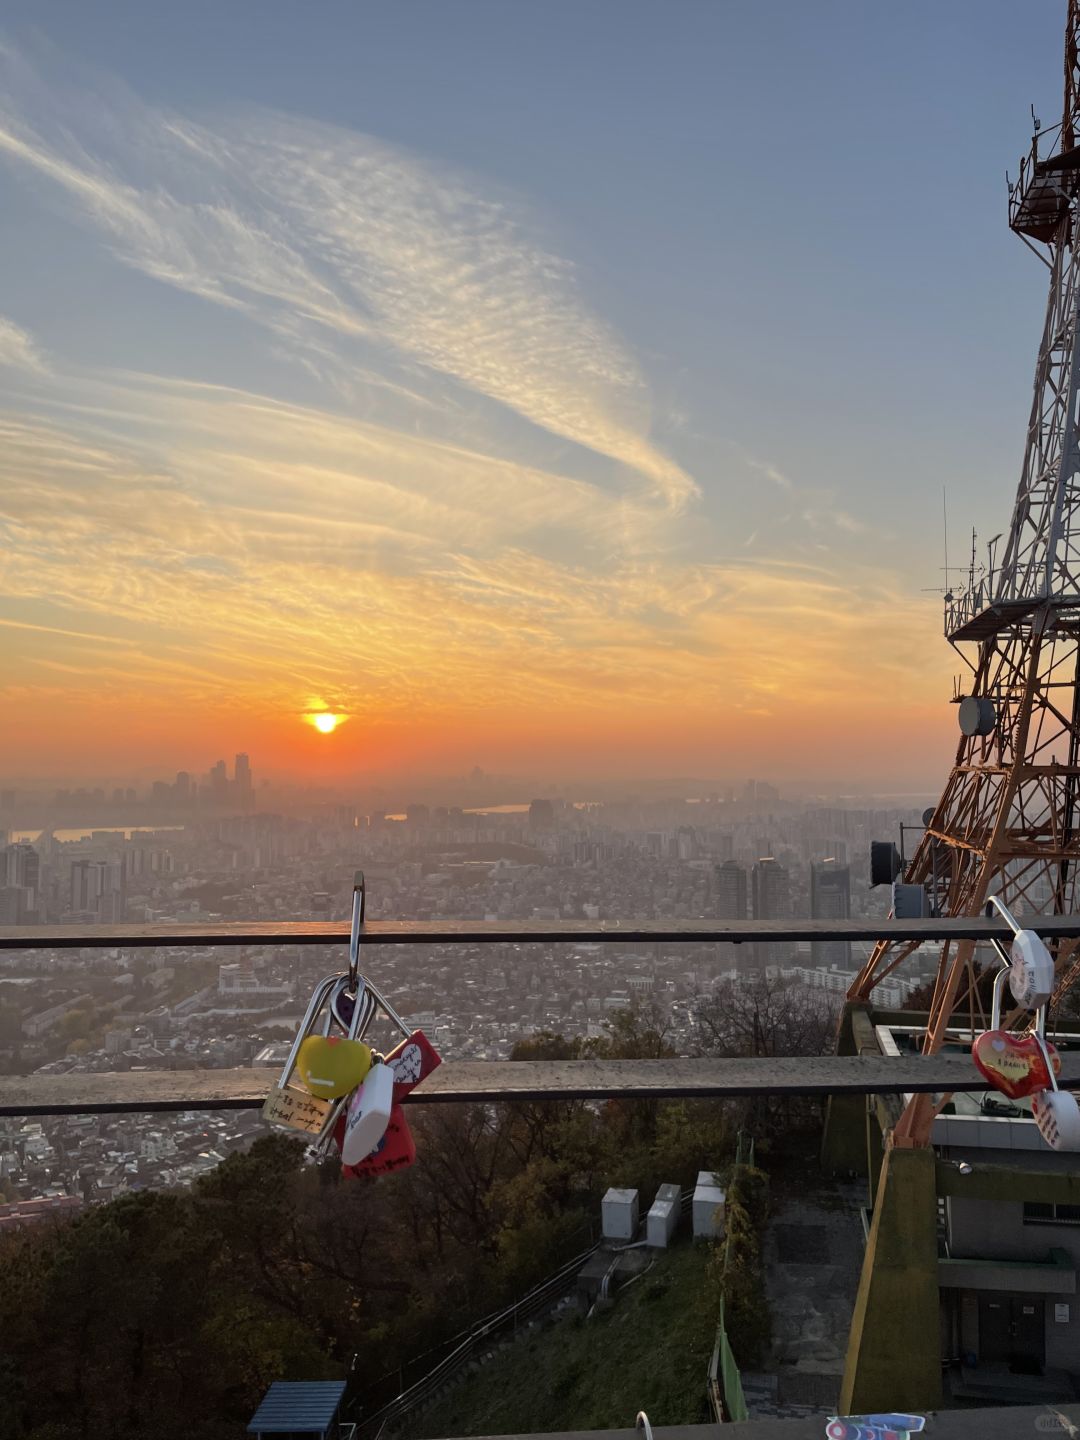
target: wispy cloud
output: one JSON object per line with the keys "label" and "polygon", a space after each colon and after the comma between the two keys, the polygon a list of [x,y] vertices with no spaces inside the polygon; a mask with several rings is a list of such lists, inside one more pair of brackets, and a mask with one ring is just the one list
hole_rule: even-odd
{"label": "wispy cloud", "polygon": [[[0,46],[10,81],[0,102],[0,157],[84,223],[130,268],[240,318],[235,330],[264,326],[256,386],[242,370],[232,387],[152,375],[47,367],[28,333],[0,320],[0,361],[22,369],[23,413],[0,414],[0,603],[6,724],[24,727],[40,714],[159,708],[191,716],[231,702],[253,719],[299,713],[319,694],[327,707],[411,729],[423,720],[481,723],[489,711],[597,722],[645,716],[657,734],[694,711],[709,734],[724,717],[787,713],[925,674],[925,620],[887,575],[854,559],[842,571],[806,561],[827,540],[863,534],[863,522],[777,465],[740,450],[743,493],[760,502],[729,541],[693,501],[695,484],[650,441],[648,391],[626,346],[588,310],[577,277],[518,200],[368,137],[270,113],[195,118],[157,111],[113,85],[48,84]],[[265,393],[268,354],[303,365],[283,389],[321,398],[302,404]]]}
{"label": "wispy cloud", "polygon": [[[105,437],[112,416],[134,408],[134,381],[71,408],[68,425],[23,417],[0,426],[8,476],[0,495],[0,593],[17,595],[36,642],[7,674],[15,691],[52,693],[62,672],[71,691],[97,696],[166,695],[195,710],[241,694],[252,713],[298,710],[301,696],[323,692],[348,712],[406,718],[481,711],[497,694],[500,706],[598,715],[614,703],[644,715],[683,705],[737,715],[790,696],[825,704],[839,691],[914,663],[904,640],[881,647],[882,622],[911,607],[882,576],[853,567],[842,583],[820,566],[735,562],[678,562],[645,544],[647,512],[629,517],[636,539],[624,544],[605,498],[561,477],[496,469],[490,461],[237,392],[142,381],[144,428],[132,445]],[[584,536],[577,560],[549,534],[559,524]],[[85,659],[87,636],[119,635],[106,658]],[[464,502],[458,511],[440,493],[454,473]],[[921,626],[892,624],[916,648]]]}
{"label": "wispy cloud", "polygon": [[0,365],[18,368],[40,374],[47,374],[47,365],[37,345],[29,333],[9,319],[0,314]]}
{"label": "wispy cloud", "polygon": [[782,491],[787,494],[793,493],[796,487],[793,481],[774,464],[757,458],[744,451],[742,451],[743,457],[746,463],[754,470],[764,475],[770,480]]}
{"label": "wispy cloud", "polygon": [[0,153],[58,188],[128,265],[213,303],[242,311],[273,329],[296,354],[345,383],[373,349],[448,378],[542,429],[620,463],[672,507],[681,506],[697,492],[693,481],[647,439],[648,394],[628,350],[582,301],[573,267],[540,241],[524,204],[472,178],[430,168],[424,159],[361,134],[269,112],[234,114],[209,123],[155,109],[117,86],[100,84],[94,93],[67,83],[64,104],[77,126],[57,116],[55,91],[20,57],[0,51],[8,100],[0,106]]}

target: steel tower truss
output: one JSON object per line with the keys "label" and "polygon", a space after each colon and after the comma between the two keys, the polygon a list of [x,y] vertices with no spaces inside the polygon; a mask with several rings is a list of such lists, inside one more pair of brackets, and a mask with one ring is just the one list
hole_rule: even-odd
{"label": "steel tower truss", "polygon": [[[1080,349],[1078,329],[1080,258],[1076,231],[1080,166],[1075,127],[1080,126],[1080,0],[1069,0],[1065,44],[1065,99],[1062,125],[1037,135],[1009,195],[1009,224],[1048,266],[1050,286],[1021,475],[1001,568],[946,599],[945,632],[972,670],[966,726],[983,733],[961,735],[954,766],[904,880],[925,886],[939,914],[980,915],[990,894],[998,893],[1015,912],[1071,913],[1080,908]],[[985,1029],[986,1019],[975,982],[974,943],[944,944],[939,958],[924,1052],[940,1050],[950,1024]],[[881,941],[849,990],[849,1000],[863,1000],[912,953],[912,947]],[[936,1109],[931,1097],[915,1096],[894,1131],[895,1145],[926,1146]],[[1080,970],[1075,939],[1057,944],[1058,998]],[[962,646],[978,646],[974,659]]]}

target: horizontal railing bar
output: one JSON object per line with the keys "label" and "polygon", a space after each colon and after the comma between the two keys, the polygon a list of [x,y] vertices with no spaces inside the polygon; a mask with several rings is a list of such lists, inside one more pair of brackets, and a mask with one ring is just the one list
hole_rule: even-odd
{"label": "horizontal railing bar", "polygon": [[[965,1053],[933,1056],[847,1056],[546,1061],[449,1061],[433,1072],[409,1098],[408,1104],[622,1098],[626,1099],[729,1098],[775,1095],[791,1097],[845,1094],[980,1092],[990,1088]],[[274,1069],[253,1068],[195,1071],[141,1071],[0,1077],[0,1115],[38,1115],[258,1109],[280,1073]],[[1063,1055],[1062,1088],[1080,1088],[1080,1055]]]}
{"label": "horizontal railing bar", "polygon": [[[844,920],[791,919],[719,922],[712,920],[669,920],[625,922],[615,920],[421,921],[368,920],[360,933],[364,944],[626,943],[751,943],[886,939],[900,944],[936,940],[1012,940],[1012,930],[998,917],[952,917],[899,920],[885,917]],[[225,921],[127,924],[63,924],[0,927],[0,950],[181,946],[222,946],[252,944],[347,944],[349,937],[349,921]],[[1023,923],[1047,939],[1080,937],[1080,915],[1033,915],[1020,917]]]}
{"label": "horizontal railing bar", "polygon": [[[1080,1421],[1080,1404],[1070,1401],[1047,1405],[979,1407],[975,1409],[938,1411],[932,1415],[925,1433],[934,1440],[1015,1440],[1022,1436],[1059,1435],[1064,1439]],[[824,1416],[829,1412],[823,1411],[809,1418],[759,1418],[744,1422],[663,1427],[650,1426],[655,1440],[820,1440],[825,1433]],[[488,1437],[488,1440],[642,1440],[643,1430],[617,1429],[515,1434]]]}

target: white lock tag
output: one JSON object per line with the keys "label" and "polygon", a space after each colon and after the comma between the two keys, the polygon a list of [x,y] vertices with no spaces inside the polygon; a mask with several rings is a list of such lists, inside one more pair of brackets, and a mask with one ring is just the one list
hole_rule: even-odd
{"label": "white lock tag", "polygon": [[1042,940],[1033,931],[1023,930],[1015,936],[1010,950],[1009,987],[1015,1002],[1027,1010],[1037,1010],[1050,999],[1054,988],[1054,962]]}
{"label": "white lock tag", "polygon": [[352,1094],[347,1109],[345,1129],[341,1144],[341,1154],[343,1165],[356,1165],[372,1152],[386,1131],[390,1118],[393,1102],[394,1070],[386,1064],[377,1064],[372,1066],[363,1082]]}
{"label": "white lock tag", "polygon": [[1080,1151],[1080,1108],[1074,1095],[1070,1092],[1043,1090],[1035,1093],[1031,1099],[1032,1114],[1042,1137],[1055,1150]]}

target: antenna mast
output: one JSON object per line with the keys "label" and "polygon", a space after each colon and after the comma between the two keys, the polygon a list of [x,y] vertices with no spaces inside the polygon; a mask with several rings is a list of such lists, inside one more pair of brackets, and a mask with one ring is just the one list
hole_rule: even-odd
{"label": "antenna mast", "polygon": [[[954,766],[904,880],[925,888],[932,911],[941,915],[980,916],[990,894],[998,894],[1017,913],[1072,913],[1080,908],[1080,335],[1080,245],[1076,225],[1080,186],[1080,0],[1069,0],[1066,25],[1064,106],[1061,124],[1044,130],[1036,119],[1032,145],[1008,194],[1008,225],[1046,262],[1051,276],[1021,474],[1000,567],[993,556],[989,576],[977,576],[974,531],[967,591],[954,597],[946,585],[945,631],[951,644],[976,646],[970,697],[962,697],[958,712],[961,732]],[[923,1052],[937,1052],[954,1022],[974,1032],[987,1024],[977,985],[973,941],[942,946]],[[941,1100],[913,1096],[891,1135],[894,1147],[926,1148]],[[913,947],[880,942],[849,991],[849,1000],[862,1001],[911,954]],[[1060,992],[1080,971],[1076,941],[1061,941],[1055,950]]]}

